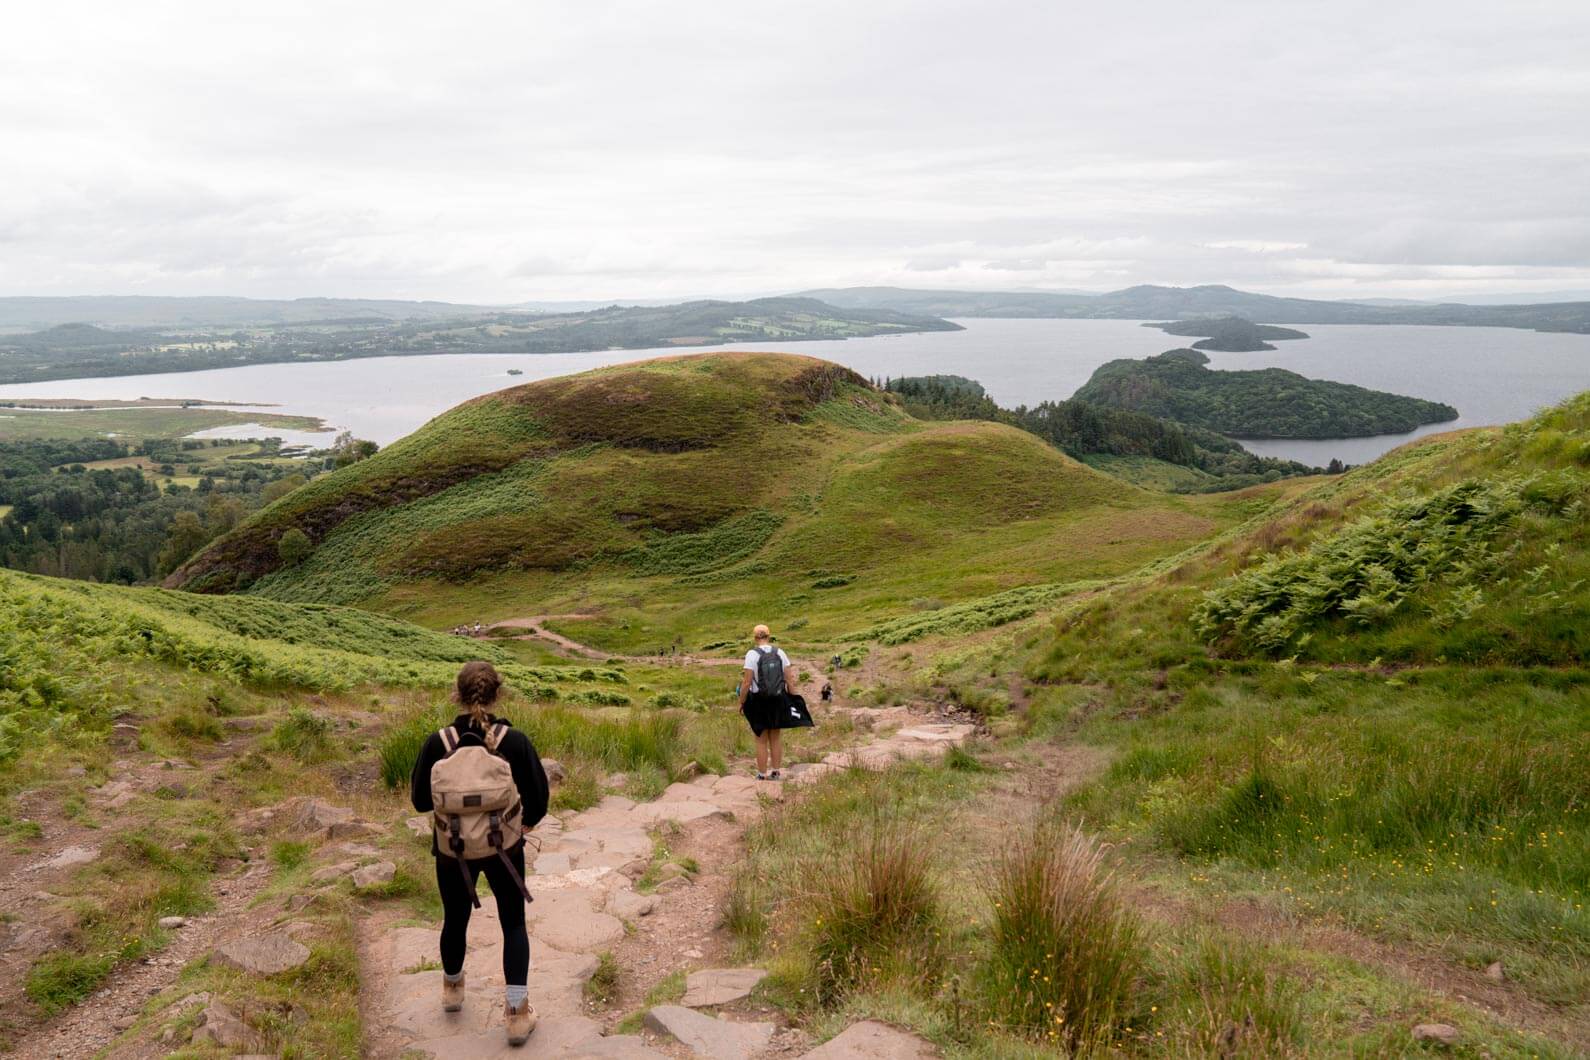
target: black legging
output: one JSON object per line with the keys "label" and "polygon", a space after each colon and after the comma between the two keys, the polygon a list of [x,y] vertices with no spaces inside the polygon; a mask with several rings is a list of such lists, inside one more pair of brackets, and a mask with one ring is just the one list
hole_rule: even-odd
{"label": "black legging", "polygon": [[[530,952],[525,920],[525,902],[514,879],[496,856],[464,862],[474,883],[483,871],[495,898],[503,936],[503,973],[506,986],[527,985]],[[466,952],[467,930],[472,911],[471,898],[455,859],[438,855],[435,859],[439,892],[445,910],[440,942],[441,960],[445,974],[455,975],[462,971]],[[522,842],[507,854],[522,879],[525,873],[524,846]]]}

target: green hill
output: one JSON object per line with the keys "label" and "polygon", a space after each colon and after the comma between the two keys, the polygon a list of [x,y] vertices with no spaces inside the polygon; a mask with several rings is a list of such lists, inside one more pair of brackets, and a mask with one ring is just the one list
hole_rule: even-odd
{"label": "green hill", "polygon": [[1102,364],[1076,393],[1074,399],[1145,413],[1240,438],[1333,438],[1409,432],[1420,425],[1457,419],[1458,411],[1449,405],[1329,381],[1313,380],[1280,368],[1240,371],[1210,370],[1207,355],[1195,350],[1180,349],[1139,360],[1121,359]]}
{"label": "green hill", "polygon": [[[170,585],[206,591],[245,591],[282,600],[364,604],[439,623],[607,606],[600,643],[645,650],[656,636],[709,641],[732,633],[755,612],[812,613],[813,632],[835,635],[873,623],[880,609],[908,609],[912,600],[962,600],[1016,585],[1115,575],[1229,522],[1238,503],[1164,497],[1095,472],[1028,434],[997,423],[919,422],[852,372],[816,359],[787,355],[727,353],[636,363],[510,389],[464,404],[368,460],[315,480],[218,541],[174,575]],[[301,564],[285,564],[278,543],[293,528],[306,534],[315,548]],[[1037,543],[1071,526],[1079,538],[1059,551]],[[664,628],[625,610],[637,597]],[[821,603],[794,589],[823,583]]]}

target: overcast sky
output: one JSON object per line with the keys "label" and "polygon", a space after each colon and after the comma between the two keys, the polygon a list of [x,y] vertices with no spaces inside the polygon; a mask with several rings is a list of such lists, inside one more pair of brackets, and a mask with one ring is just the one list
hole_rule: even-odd
{"label": "overcast sky", "polygon": [[1224,283],[1282,294],[1433,297],[1458,293],[1590,289],[1590,4],[1586,0],[1260,3],[822,0],[703,2],[517,0],[511,3],[75,2],[7,6],[0,28],[0,295],[106,293],[378,296],[476,301],[768,293],[827,285],[1112,289],[1136,283]]}

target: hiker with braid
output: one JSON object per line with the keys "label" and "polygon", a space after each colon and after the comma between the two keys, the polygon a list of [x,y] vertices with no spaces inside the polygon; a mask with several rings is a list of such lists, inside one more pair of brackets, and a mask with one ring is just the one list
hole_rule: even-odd
{"label": "hiker with braid", "polygon": [[503,681],[489,662],[471,661],[459,672],[454,698],[462,710],[448,727],[431,734],[422,748],[411,779],[411,799],[416,810],[433,814],[433,852],[444,918],[439,948],[443,971],[442,1000],[445,1012],[459,1012],[465,1001],[464,966],[467,930],[473,908],[480,906],[475,884],[484,873],[496,903],[503,937],[502,964],[506,987],[505,1020],[509,1045],[522,1046],[536,1026],[537,1016],[526,995],[530,955],[525,909],[530,896],[525,885],[525,836],[547,813],[550,785],[530,738],[490,711],[498,697]]}
{"label": "hiker with braid", "polygon": [[753,630],[754,646],[746,655],[738,693],[740,710],[752,729],[755,739],[758,780],[781,780],[782,744],[782,729],[791,726],[787,720],[788,692],[795,685],[797,676],[787,655],[771,643],[771,634],[768,626],[759,623]]}

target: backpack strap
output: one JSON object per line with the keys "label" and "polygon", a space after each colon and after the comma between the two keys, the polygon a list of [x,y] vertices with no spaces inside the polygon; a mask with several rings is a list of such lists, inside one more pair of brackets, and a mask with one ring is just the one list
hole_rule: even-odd
{"label": "backpack strap", "polygon": [[452,852],[452,857],[459,869],[474,908],[480,908],[481,905],[473,878],[463,856],[465,846],[461,833],[460,815],[452,814],[448,816],[449,848]]}
{"label": "backpack strap", "polygon": [[485,746],[491,753],[496,754],[499,746],[507,733],[510,726],[501,722],[497,722],[490,727],[485,735]]}
{"label": "backpack strap", "polygon": [[454,726],[447,726],[437,731],[444,747],[444,757],[451,755],[458,748],[459,736]]}
{"label": "backpack strap", "polygon": [[533,902],[533,898],[529,892],[525,881],[505,852],[503,840],[501,815],[496,811],[492,811],[489,818],[490,828],[488,834],[488,841],[513,880],[527,903]]}

